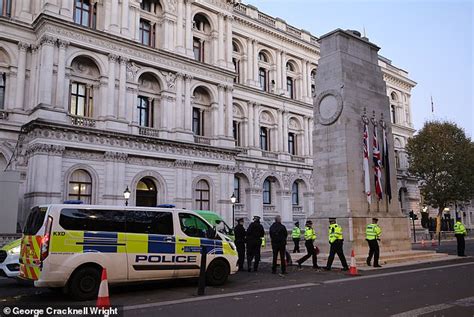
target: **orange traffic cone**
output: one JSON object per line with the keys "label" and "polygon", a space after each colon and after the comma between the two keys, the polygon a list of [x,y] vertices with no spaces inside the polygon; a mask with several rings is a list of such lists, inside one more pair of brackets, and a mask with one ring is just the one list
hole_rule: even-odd
{"label": "orange traffic cone", "polygon": [[98,296],[96,304],[97,307],[102,308],[106,308],[110,307],[110,302],[108,288],[107,273],[106,268],[103,268],[101,279],[101,282],[99,287]]}
{"label": "orange traffic cone", "polygon": [[437,244],[434,238],[433,237],[431,244],[431,246],[437,246]]}
{"label": "orange traffic cone", "polygon": [[424,249],[426,246],[426,244],[424,238],[423,237],[421,241],[421,245]]}
{"label": "orange traffic cone", "polygon": [[354,250],[352,250],[351,255],[351,264],[349,270],[349,275],[353,276],[357,276],[358,274],[357,268],[356,265],[356,261],[355,254]]}

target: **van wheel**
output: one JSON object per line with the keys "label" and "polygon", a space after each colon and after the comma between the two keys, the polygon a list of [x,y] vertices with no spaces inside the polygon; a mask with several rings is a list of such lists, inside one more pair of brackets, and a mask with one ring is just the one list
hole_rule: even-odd
{"label": "van wheel", "polygon": [[76,300],[83,301],[88,300],[95,299],[97,296],[100,284],[100,273],[98,269],[93,267],[83,267],[74,272],[70,280],[69,285],[69,292],[72,298]]}
{"label": "van wheel", "polygon": [[229,266],[223,261],[221,260],[212,261],[208,268],[206,274],[206,281],[208,285],[215,286],[223,285],[226,282],[230,272]]}

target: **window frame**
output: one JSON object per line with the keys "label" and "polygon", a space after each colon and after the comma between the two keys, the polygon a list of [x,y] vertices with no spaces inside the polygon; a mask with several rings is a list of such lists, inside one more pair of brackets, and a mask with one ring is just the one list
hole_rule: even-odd
{"label": "window frame", "polygon": [[295,83],[294,79],[290,76],[287,76],[286,83],[286,87],[289,94],[289,96],[291,99],[295,99]]}
{"label": "window frame", "polygon": [[396,110],[396,106],[392,104],[391,107],[391,120],[392,124],[397,124],[396,113],[397,113]]}
{"label": "window frame", "polygon": [[[296,182],[294,182],[292,186],[292,205],[295,206],[299,206],[299,184]],[[296,187],[296,191],[295,189]]]}
{"label": "window frame", "polygon": [[[152,128],[154,127],[153,123],[154,117],[153,119],[154,112],[153,114],[154,102],[152,99],[150,102],[150,97],[149,97],[142,95],[138,95],[137,98],[138,120],[138,125],[141,127]],[[146,123],[145,125],[142,121],[142,117],[144,110],[145,112],[146,119]],[[144,108],[143,103],[145,101],[146,101],[146,105]]]}
{"label": "window frame", "polygon": [[[5,108],[5,97],[7,85],[6,78],[6,74],[5,72],[1,72],[0,75],[1,79],[0,86],[0,110],[6,109]],[[1,1],[3,0],[0,0]]]}
{"label": "window frame", "polygon": [[[83,82],[77,81],[73,81],[70,83],[69,106],[69,112],[71,115],[83,117],[92,117],[93,113],[93,87],[90,85]],[[83,99],[83,115],[79,114],[78,108],[79,99]],[[79,95],[79,86],[84,86],[84,95]],[[73,99],[75,99],[75,110],[73,113]],[[74,85],[76,88],[76,93],[73,92]]]}
{"label": "window frame", "polygon": [[[267,69],[263,67],[259,67],[259,71],[258,73],[259,79],[259,83],[262,90],[268,92],[268,73]],[[263,85],[262,83],[263,80]]]}
{"label": "window frame", "polygon": [[[193,49],[194,59],[199,62],[204,62],[204,41],[198,37],[193,37]],[[196,51],[198,54],[198,56],[196,56]]]}
{"label": "window frame", "polygon": [[266,179],[265,179],[263,183],[262,196],[263,204],[266,205],[271,205],[272,201],[272,192],[271,194],[272,186],[271,182],[268,178]]}
{"label": "window frame", "polygon": [[291,155],[297,155],[297,137],[295,133],[293,132],[289,132],[288,135],[288,153]]}
{"label": "window frame", "polygon": [[[211,226],[207,223],[200,217],[196,215],[189,213],[181,212],[178,214],[178,218],[181,231],[182,232],[187,236],[189,237],[200,238],[207,238],[207,233],[210,228],[211,230]],[[200,235],[191,235],[185,230],[183,220],[183,216],[186,215],[195,220],[199,221],[200,224],[204,225],[205,229],[199,229],[198,225],[196,221],[196,230],[201,230]]]}
{"label": "window frame", "polygon": [[[195,197],[195,201],[197,209],[198,210],[210,210],[211,206],[211,190],[210,185],[208,181],[204,179],[200,179],[196,184],[194,191],[196,196]],[[202,183],[206,184],[207,188],[208,189],[199,188],[199,184],[203,184]],[[203,199],[203,193],[207,193],[207,199]],[[207,201],[207,207],[209,208],[204,208],[204,205]]]}
{"label": "window frame", "polygon": [[241,125],[240,121],[236,120],[233,120],[233,137],[235,142],[235,146],[241,146],[241,130],[240,132]]}
{"label": "window frame", "polygon": [[[74,0],[74,11],[73,15],[74,23],[82,26],[91,28],[95,29],[96,27],[97,11],[97,7],[96,2],[92,3],[92,1],[88,0]],[[86,22],[84,18],[84,13],[85,11],[88,15],[87,19],[87,23],[84,22]],[[88,10],[84,9],[84,4],[85,2],[89,6]],[[80,11],[80,15],[79,20],[76,19],[78,11]],[[80,4],[80,6],[77,5]]]}
{"label": "window frame", "polygon": [[236,176],[234,176],[234,193],[233,191],[235,198],[236,196],[236,203],[239,203],[240,201],[240,196],[241,184],[240,177]]}
{"label": "window frame", "polygon": [[269,129],[269,128],[262,126],[261,125],[259,134],[260,144],[260,149],[264,151],[270,151]]}
{"label": "window frame", "polygon": [[192,112],[192,126],[193,134],[197,136],[204,136],[204,116],[203,114],[204,110],[198,107],[193,107]]}
{"label": "window frame", "polygon": [[[143,18],[141,18],[139,24],[139,42],[143,45],[145,45],[151,47],[155,47],[155,24],[148,20]],[[145,43],[145,34],[147,34],[147,37],[148,43]],[[146,24],[149,28],[150,29],[145,29]]]}
{"label": "window frame", "polygon": [[[82,201],[86,204],[92,204],[93,188],[93,181],[92,176],[87,170],[81,169],[75,169],[70,175],[68,181],[67,194],[68,200],[78,200]],[[74,173],[79,172],[77,171],[81,171],[87,174],[90,180],[86,182],[82,181],[72,181],[72,180]],[[86,189],[88,184],[90,189],[90,194],[82,194],[81,191],[81,185],[86,185]],[[71,193],[70,188],[75,185],[79,186],[78,187],[78,191],[76,195],[76,193]],[[88,198],[88,202],[84,198]]]}

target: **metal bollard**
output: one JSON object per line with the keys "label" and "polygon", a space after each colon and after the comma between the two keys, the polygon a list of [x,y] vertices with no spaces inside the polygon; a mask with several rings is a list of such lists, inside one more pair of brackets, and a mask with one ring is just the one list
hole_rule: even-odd
{"label": "metal bollard", "polygon": [[207,252],[207,248],[205,245],[201,245],[201,256],[200,271],[198,283],[198,293],[197,291],[198,296],[206,295],[205,294],[206,280],[206,272]]}

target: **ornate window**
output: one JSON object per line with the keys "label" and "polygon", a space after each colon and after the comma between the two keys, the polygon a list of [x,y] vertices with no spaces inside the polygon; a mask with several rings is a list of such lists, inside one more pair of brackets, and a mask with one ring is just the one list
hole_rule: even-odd
{"label": "ornate window", "polygon": [[296,137],[295,133],[291,132],[289,133],[288,134],[288,153],[292,155],[296,155]]}
{"label": "ornate window", "polygon": [[233,137],[235,141],[235,145],[237,146],[241,146],[241,142],[240,127],[240,122],[234,120],[233,123]]}
{"label": "ornate window", "polygon": [[194,58],[195,60],[200,62],[204,62],[204,46],[202,40],[199,40],[201,39],[195,37],[193,40],[193,46]]}
{"label": "ornate window", "polygon": [[396,109],[395,105],[391,105],[391,122],[394,124],[398,123],[396,121]]}
{"label": "ornate window", "polygon": [[137,106],[138,108],[138,120],[139,126],[146,127],[153,127],[153,101],[149,98],[145,96],[138,96]]}
{"label": "ornate window", "polygon": [[292,99],[296,99],[296,79],[298,74],[297,71],[297,67],[294,61],[293,60],[286,62],[286,72],[287,70],[286,84],[287,96]]}
{"label": "ornate window", "polygon": [[260,146],[261,150],[265,151],[269,151],[270,147],[269,140],[269,132],[267,127],[260,127]]}
{"label": "ornate window", "polygon": [[234,83],[240,83],[240,60],[236,58],[233,58],[232,60],[234,67],[236,75],[234,78]]}
{"label": "ornate window", "polygon": [[75,0],[74,17],[74,22],[80,25],[92,28],[96,28],[96,3],[92,3],[90,0]]}
{"label": "ornate window", "polygon": [[292,99],[296,98],[295,97],[294,81],[292,77],[287,77],[287,84],[286,82],[287,88],[288,96]]}
{"label": "ornate window", "polygon": [[268,57],[265,53],[261,52],[258,55],[258,60],[262,62],[268,63],[269,61]]}
{"label": "ornate window", "polygon": [[93,97],[92,88],[83,83],[77,82],[72,82],[70,90],[71,91],[70,98],[70,113],[77,116],[92,117],[93,101]]}
{"label": "ornate window", "polygon": [[260,68],[259,69],[259,83],[262,90],[267,91],[268,91],[268,74],[266,69],[262,67]]}
{"label": "ornate window", "polygon": [[68,198],[70,200],[80,200],[86,204],[91,204],[92,200],[91,201],[92,195],[92,179],[89,173],[84,170],[80,169],[73,172],[69,179]]}
{"label": "ornate window", "polygon": [[202,110],[198,108],[194,107],[193,110],[193,124],[192,129],[193,127],[193,133],[196,135],[203,135],[203,121]]}
{"label": "ornate window", "polygon": [[140,19],[139,32],[139,39],[140,43],[151,47],[154,47],[155,29],[155,25],[152,26],[151,22],[148,21],[143,19]]}
{"label": "ornate window", "polygon": [[196,185],[195,193],[195,197],[196,207],[199,210],[210,210],[210,188],[208,182],[204,180],[200,180]]}
{"label": "ornate window", "polygon": [[4,73],[0,73],[0,109],[4,109],[5,98],[6,84],[6,74]]}
{"label": "ornate window", "polygon": [[234,195],[236,198],[236,202],[239,203],[240,201],[240,188],[241,190],[240,178],[236,176],[234,176]]}
{"label": "ornate window", "polygon": [[271,204],[271,183],[269,179],[268,178],[264,180],[263,187],[263,204]]}
{"label": "ornate window", "polygon": [[297,182],[294,182],[292,186],[292,205],[296,206],[299,205],[299,187]]}

